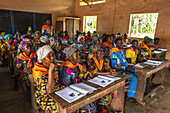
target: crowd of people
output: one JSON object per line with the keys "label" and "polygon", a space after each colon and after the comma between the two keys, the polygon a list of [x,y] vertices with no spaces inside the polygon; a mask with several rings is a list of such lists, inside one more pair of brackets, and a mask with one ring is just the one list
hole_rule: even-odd
{"label": "crowd of people", "polygon": [[[30,73],[32,73],[34,79],[35,93],[36,102],[40,105],[41,109],[47,111],[54,113],[57,113],[57,106],[53,99],[47,94],[62,89],[72,84],[82,82],[93,78],[98,75],[111,75],[115,76],[114,68],[117,72],[121,71],[131,76],[128,80],[130,81],[129,87],[126,99],[129,103],[134,104],[138,104],[135,98],[137,84],[138,80],[135,74],[135,70],[132,65],[129,65],[129,63],[135,64],[141,62],[143,62],[149,59],[160,59],[154,52],[154,50],[158,49],[159,38],[152,39],[146,36],[140,43],[138,40],[131,40],[126,32],[123,36],[120,32],[116,35],[112,34],[111,35],[107,34],[100,35],[95,31],[92,35],[90,32],[84,33],[77,31],[76,32],[75,36],[71,38],[67,31],[64,32],[62,31],[55,35],[53,27],[50,25],[50,21],[48,18],[46,21],[46,25],[43,26],[41,32],[37,31],[33,34],[30,26],[26,34],[21,34],[18,30],[14,36],[8,33],[2,32],[0,38],[0,50],[1,52],[0,57],[3,67],[10,66],[11,76],[15,78],[14,90],[17,91],[18,87],[17,78],[20,77],[27,84],[28,90],[30,86],[28,75]],[[89,113],[95,113],[96,111],[104,113],[106,110],[105,108],[100,106],[106,105],[109,106],[111,102],[114,97],[112,92],[96,101],[77,110],[74,112]],[[83,61],[83,53],[88,53],[88,57]],[[133,44],[126,50],[124,50],[124,47],[128,44]]]}

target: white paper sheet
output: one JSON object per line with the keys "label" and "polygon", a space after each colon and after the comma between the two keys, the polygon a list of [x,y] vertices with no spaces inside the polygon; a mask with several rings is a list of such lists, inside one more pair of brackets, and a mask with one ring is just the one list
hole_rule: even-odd
{"label": "white paper sheet", "polygon": [[162,61],[158,61],[150,60],[145,61],[147,62],[143,62],[144,64],[153,65],[157,66],[163,63]]}
{"label": "white paper sheet", "polygon": [[143,66],[138,63],[139,64],[133,65],[136,67],[140,68],[144,68],[144,66]]}
{"label": "white paper sheet", "polygon": [[87,85],[83,83],[77,83],[79,84],[74,84],[70,85],[70,87],[84,94],[85,95],[88,93],[90,93],[96,90],[97,90],[97,89],[91,86]]}
{"label": "white paper sheet", "polygon": [[114,81],[109,80],[97,77],[94,78],[90,80],[88,80],[88,81],[103,87],[105,87],[110,84],[114,82]]}
{"label": "white paper sheet", "polygon": [[131,47],[132,45],[133,44],[128,44],[127,47]]}
{"label": "white paper sheet", "polygon": [[122,78],[118,77],[115,77],[111,75],[98,75],[99,78],[103,78],[106,79],[114,81],[113,82],[118,80]]}
{"label": "white paper sheet", "polygon": [[154,51],[155,54],[159,54],[163,52],[161,51]]}
{"label": "white paper sheet", "polygon": [[158,50],[164,51],[168,51],[168,49],[164,49],[158,48]]}
{"label": "white paper sheet", "polygon": [[73,89],[69,87],[67,87],[63,89],[56,92],[55,93],[59,96],[65,100],[70,103],[75,101],[79,99],[84,96],[86,96],[84,94]]}

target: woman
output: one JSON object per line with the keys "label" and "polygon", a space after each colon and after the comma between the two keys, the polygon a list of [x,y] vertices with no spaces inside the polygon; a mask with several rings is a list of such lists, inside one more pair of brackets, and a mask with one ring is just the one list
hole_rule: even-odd
{"label": "woman", "polygon": [[105,38],[104,40],[103,38],[103,42],[101,46],[104,50],[104,52],[108,52],[112,49],[110,48],[113,48],[112,41],[113,43],[111,35],[107,35]]}
{"label": "woman", "polygon": [[14,57],[17,51],[17,44],[14,40],[13,42],[13,36],[10,34],[8,34],[4,36],[5,43],[2,45],[2,49],[1,52],[2,50],[3,64],[6,64],[8,62],[9,67],[10,67],[11,74],[13,77],[14,73],[14,69],[13,66],[14,68],[13,63]]}
{"label": "woman", "polygon": [[[29,85],[29,81],[28,74],[26,73],[31,73],[31,68],[33,68],[34,64],[37,60],[37,56],[35,52],[31,50],[31,43],[30,45],[31,41],[29,40],[25,41],[24,39],[21,44],[21,50],[24,51],[20,53],[17,58],[15,70],[19,72],[22,80],[24,80],[26,83],[28,87]],[[29,70],[30,72],[27,71]]]}
{"label": "woman", "polygon": [[[94,77],[98,75],[111,75],[115,76],[116,74],[117,73],[113,72],[112,71],[109,65],[108,65],[109,63],[103,60],[104,54],[103,50],[102,49],[98,49],[100,50],[97,50],[96,55],[95,53],[88,62],[89,66],[90,69],[89,69],[93,76]],[[101,109],[102,107],[100,106],[105,105],[110,105],[110,104],[112,100],[112,93],[110,93],[103,97],[98,100],[98,108],[99,112],[103,112],[102,113],[106,110],[105,109]]]}
{"label": "woman", "polygon": [[[59,39],[57,40],[56,40],[53,46],[54,54],[54,58],[57,60],[61,60],[60,61],[65,59],[65,53],[61,50],[62,44],[61,40]],[[58,61],[56,62],[60,63]]]}
{"label": "woman", "polygon": [[58,72],[56,67],[53,63],[54,58],[53,55],[51,47],[48,45],[44,45],[44,46],[38,49],[37,54],[38,58],[38,62],[35,63],[33,68],[32,71],[33,76],[34,80],[34,84],[36,88],[35,95],[36,102],[40,105],[41,109],[47,111],[54,113],[57,113],[57,105],[55,101],[50,97],[49,97],[47,93],[51,93],[60,89],[58,82]]}
{"label": "woman", "polygon": [[[78,49],[74,46],[76,45],[73,45],[69,48],[67,48],[66,55],[66,57],[68,60],[64,62],[61,66],[60,70],[59,71],[59,76],[60,84],[64,85],[65,86],[69,86],[70,84],[74,84],[80,82],[79,78],[78,80],[79,73],[83,71],[83,66],[79,64],[80,62],[80,57]],[[85,106],[81,108],[80,109],[80,113],[88,113],[93,111],[95,113],[96,109],[95,105],[94,103],[90,103],[90,104]],[[79,110],[75,111],[78,113],[79,113]]]}

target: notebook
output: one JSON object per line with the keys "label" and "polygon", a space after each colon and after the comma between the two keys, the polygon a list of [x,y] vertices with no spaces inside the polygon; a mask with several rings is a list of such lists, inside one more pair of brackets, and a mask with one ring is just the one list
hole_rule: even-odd
{"label": "notebook", "polygon": [[115,77],[111,75],[97,75],[99,76],[89,80],[88,81],[103,87],[105,87],[117,80],[122,79],[119,77]]}
{"label": "notebook", "polygon": [[73,84],[68,87],[65,88],[61,90],[55,92],[56,94],[65,100],[70,103],[75,101],[81,98],[86,95],[86,94],[91,93],[96,90],[97,90],[97,89],[91,86],[87,85],[83,83],[79,83],[77,84]]}

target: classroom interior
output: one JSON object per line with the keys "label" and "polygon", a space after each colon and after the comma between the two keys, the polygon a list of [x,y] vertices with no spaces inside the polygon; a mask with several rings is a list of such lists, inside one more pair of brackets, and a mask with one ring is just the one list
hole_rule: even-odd
{"label": "classroom interior", "polygon": [[[115,95],[118,95],[116,99],[112,99],[117,103],[112,102],[110,106],[108,111],[98,111],[95,113],[112,113],[116,112],[127,113],[169,113],[170,111],[170,64],[169,62],[170,58],[170,38],[169,34],[170,28],[170,0],[153,0],[155,1],[147,0],[47,0],[31,0],[27,1],[19,0],[0,0],[0,33],[4,31],[13,34],[17,31],[20,31],[22,33],[26,33],[30,25],[33,32],[37,31],[41,31],[42,26],[44,25],[47,18],[50,19],[53,28],[56,36],[61,31],[67,31],[70,36],[72,42],[73,41],[77,30],[81,32],[81,33],[90,31],[92,35],[95,30],[101,37],[104,33],[110,35],[114,32],[115,36],[119,33],[123,34],[127,33],[131,40],[136,40],[139,42],[143,40],[146,35],[153,39],[156,37],[159,37],[159,48],[168,50],[163,54],[163,62],[160,67],[149,68],[149,70],[144,70],[143,74],[139,68],[139,72],[136,72],[139,82],[137,90],[138,105],[134,105],[129,103],[125,96],[129,90],[126,88],[127,78],[119,82],[125,85],[125,86],[120,87],[124,89],[122,90],[116,90],[117,86],[113,87],[111,86],[107,87],[110,94],[111,90],[113,90]],[[28,98],[25,94],[22,82],[18,81],[18,90],[16,91],[13,90],[14,79],[10,73],[9,67],[2,67],[3,63],[4,62],[0,62],[0,88],[1,92],[0,97],[0,113],[50,113],[39,108],[32,102],[32,98]],[[60,109],[58,113],[69,113],[78,110],[76,109],[79,104],[83,106],[89,98],[98,100],[101,93],[101,96],[105,89],[102,90],[102,91],[92,97],[90,97],[91,93],[85,100],[83,96],[82,103],[65,104],[67,102],[55,99],[60,103]],[[151,75],[157,73],[163,76],[163,80],[159,85],[154,87],[153,92],[149,89],[145,90],[145,87],[147,76]],[[86,57],[87,52],[82,60],[86,61]],[[58,98],[53,95],[49,95],[54,98]],[[142,91],[142,95],[138,93]],[[139,84],[144,85],[140,87]],[[149,94],[144,94],[147,92]]]}

